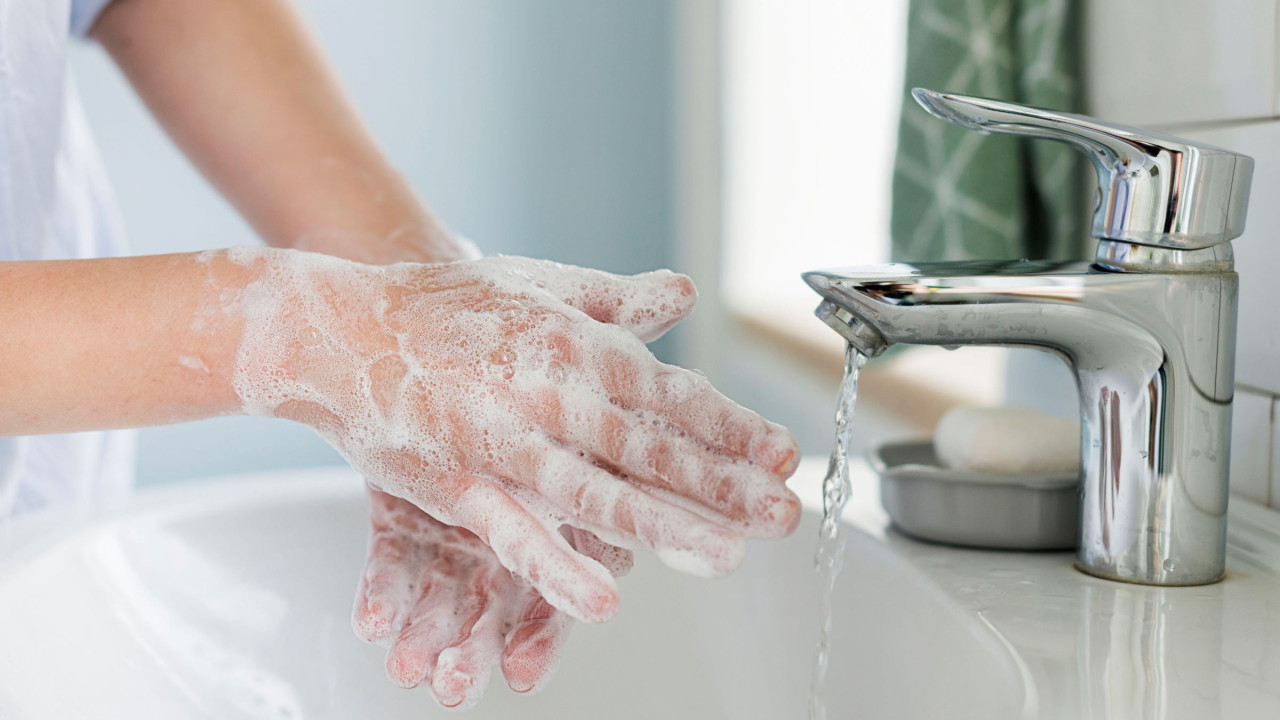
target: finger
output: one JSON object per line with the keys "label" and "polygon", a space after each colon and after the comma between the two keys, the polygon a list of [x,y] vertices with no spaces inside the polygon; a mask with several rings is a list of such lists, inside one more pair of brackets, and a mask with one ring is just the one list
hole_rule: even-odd
{"label": "finger", "polygon": [[[407,612],[413,603],[413,581],[417,571],[410,560],[411,544],[402,534],[394,531],[394,504],[402,501],[370,488],[370,507],[372,528],[367,559],[359,584],[352,616],[352,623],[357,636],[366,642],[380,644],[386,642],[401,629]],[[421,512],[406,503],[415,512]]]}
{"label": "finger", "polygon": [[[496,576],[492,572],[476,571],[459,600],[457,611],[464,619],[452,644],[440,652],[430,676],[430,688],[437,701],[444,707],[463,709],[474,706],[484,694],[493,668],[503,652],[501,602],[497,595],[499,589]],[[498,572],[506,573],[502,568],[497,568]]]}
{"label": "finger", "polygon": [[596,464],[588,457],[566,449],[544,437],[532,437],[508,461],[514,480],[528,487],[581,523],[619,541],[649,548],[666,564],[681,571],[705,577],[723,576],[739,566],[745,552],[745,538],[739,533],[711,522],[688,510],[656,498]]}
{"label": "finger", "polygon": [[366,642],[378,644],[387,641],[403,624],[405,615],[412,603],[411,592],[411,573],[406,562],[407,548],[403,538],[387,534],[376,534],[371,538],[369,554],[359,585],[351,622],[357,635]]}
{"label": "finger", "polygon": [[430,679],[440,653],[456,639],[461,620],[454,610],[456,580],[448,573],[431,572],[422,595],[410,612],[406,624],[393,642],[386,658],[386,670],[389,678],[402,688],[413,688]]}
{"label": "finger", "polygon": [[[535,518],[491,479],[473,473],[437,479],[437,490],[457,498],[450,511],[442,511],[439,520],[468,529],[488,544],[503,566],[535,587],[552,605],[577,619],[589,622],[601,622],[615,615],[619,604],[617,587],[610,573],[599,563],[575,551],[562,536]],[[452,487],[440,489],[446,482]]]}
{"label": "finger", "polygon": [[651,411],[708,447],[756,463],[782,479],[789,477],[798,465],[800,456],[798,444],[786,429],[737,404],[716,390],[706,377],[694,372],[658,362],[646,349],[618,334],[596,327],[594,332],[588,333],[582,348],[582,366],[592,373],[611,401],[626,409]]}
{"label": "finger", "polygon": [[584,529],[566,526],[561,530],[567,532],[567,540],[577,551],[601,563],[615,578],[620,577],[628,573],[634,564],[634,554],[629,550],[603,541],[593,533]]}
{"label": "finger", "polygon": [[656,340],[691,312],[697,301],[696,289],[690,277],[667,270],[660,270],[629,276],[617,275],[597,270],[544,261],[521,265],[525,270],[550,293],[599,322],[620,326],[645,342]]}
{"label": "finger", "polygon": [[[600,461],[648,487],[666,490],[694,502],[698,513],[715,522],[721,522],[750,537],[773,538],[787,535],[799,520],[800,500],[773,475],[755,465],[712,451],[671,428],[651,414],[647,417],[577,393],[562,397],[562,390],[554,389],[530,396],[517,408],[533,422],[568,447],[585,449]],[[522,479],[532,479],[533,472],[527,467],[509,469],[513,472],[523,472]],[[536,452],[542,449],[535,437],[526,440]],[[564,467],[552,467],[557,479],[567,473]],[[619,524],[607,518],[591,518],[602,521],[606,528]],[[553,483],[544,492],[565,492]],[[565,506],[562,501],[556,503],[572,512],[576,505]],[[562,411],[561,407],[572,407],[572,411]]]}
{"label": "finger", "polygon": [[565,288],[564,298],[567,304],[580,310],[597,321],[622,327],[646,343],[656,340],[691,313],[697,301],[697,293],[691,278],[665,270],[659,270],[629,277],[615,276],[597,271],[580,272],[579,283]]}
{"label": "finger", "polygon": [[538,594],[529,588],[520,599],[520,611],[511,630],[507,633],[506,644],[502,656],[502,671],[510,688],[519,693],[532,693],[540,691],[544,687],[556,670],[573,621],[566,613],[558,612]]}

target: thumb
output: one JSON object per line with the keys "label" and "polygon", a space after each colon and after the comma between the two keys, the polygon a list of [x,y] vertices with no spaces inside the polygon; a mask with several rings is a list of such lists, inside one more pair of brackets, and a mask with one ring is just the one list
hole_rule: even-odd
{"label": "thumb", "polygon": [[614,276],[615,281],[612,287],[614,304],[613,314],[609,315],[607,307],[602,310],[610,319],[602,319],[587,310],[583,311],[601,321],[619,325],[630,331],[646,343],[656,340],[691,313],[697,301],[697,292],[693,282],[688,276],[664,269],[629,277]]}
{"label": "thumb", "polygon": [[628,276],[545,261],[541,261],[526,270],[551,293],[599,322],[620,326],[646,342],[652,342],[690,314],[697,300],[697,290],[688,276],[667,270],[659,270]]}

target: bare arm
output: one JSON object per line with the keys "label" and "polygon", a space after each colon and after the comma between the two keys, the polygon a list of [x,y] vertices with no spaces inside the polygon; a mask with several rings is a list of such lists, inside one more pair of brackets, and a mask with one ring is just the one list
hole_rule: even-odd
{"label": "bare arm", "polygon": [[222,256],[191,254],[114,259],[0,263],[0,435],[32,434],[153,425],[235,412],[241,407],[230,381],[243,321],[223,311],[220,299],[230,299],[254,278],[251,269],[227,263]]}
{"label": "bare arm", "polygon": [[431,214],[376,146],[297,14],[286,0],[116,0],[104,10],[91,35],[104,46],[175,142],[270,244],[327,253],[365,262],[455,260],[472,253],[464,243],[457,242]]}

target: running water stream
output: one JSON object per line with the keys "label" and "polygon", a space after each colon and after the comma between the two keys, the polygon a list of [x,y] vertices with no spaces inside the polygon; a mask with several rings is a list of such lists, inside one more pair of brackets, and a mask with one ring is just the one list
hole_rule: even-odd
{"label": "running water stream", "polygon": [[826,720],[827,714],[823,694],[829,659],[833,614],[833,595],[836,580],[841,570],[845,545],[840,520],[851,490],[847,462],[847,455],[851,440],[859,371],[867,359],[850,344],[846,349],[844,373],[835,414],[836,424],[835,444],[823,484],[823,499],[824,511],[815,559],[815,568],[821,580],[820,635],[815,652],[811,687],[809,716],[810,720]]}

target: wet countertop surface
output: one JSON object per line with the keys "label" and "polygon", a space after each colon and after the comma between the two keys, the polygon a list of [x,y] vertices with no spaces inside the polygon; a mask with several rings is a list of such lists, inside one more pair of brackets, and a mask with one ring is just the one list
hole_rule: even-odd
{"label": "wet countertop surface", "polygon": [[[1222,582],[1203,587],[1161,588],[1102,580],[1074,570],[1071,552],[1012,552],[962,549],[916,541],[894,531],[879,503],[878,481],[864,464],[853,472],[854,493],[844,520],[879,541],[928,580],[950,603],[976,619],[1005,646],[1018,670],[1026,717],[1157,718],[1280,718],[1280,513],[1233,495],[1229,512],[1228,575]],[[821,500],[807,482],[801,486],[806,507],[821,509]]]}

